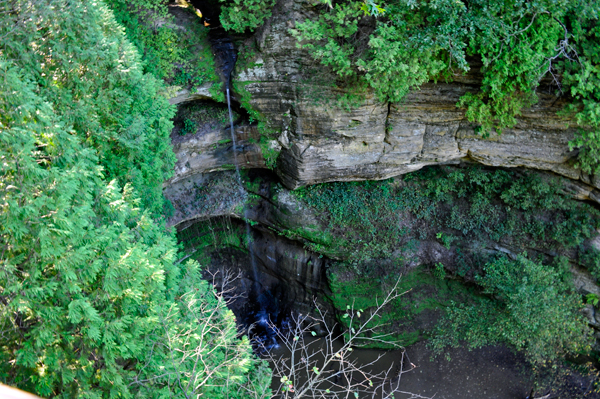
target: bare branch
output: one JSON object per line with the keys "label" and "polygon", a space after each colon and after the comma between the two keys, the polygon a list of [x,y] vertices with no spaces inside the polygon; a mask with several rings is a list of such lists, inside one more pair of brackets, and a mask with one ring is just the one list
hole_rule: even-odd
{"label": "bare branch", "polygon": [[[274,382],[279,383],[274,397],[290,399],[309,398],[353,398],[358,397],[383,398],[391,398],[394,392],[401,392],[400,387],[401,375],[417,367],[408,360],[403,348],[396,343],[384,339],[389,334],[378,334],[376,330],[380,327],[376,322],[386,306],[395,299],[404,294],[398,292],[398,279],[384,297],[376,299],[376,306],[367,313],[349,306],[344,316],[348,328],[342,333],[339,325],[331,322],[327,315],[315,301],[315,316],[293,314],[289,332],[283,332],[271,323],[270,327],[275,331],[279,341],[286,354],[268,350],[263,346],[264,352],[272,365]],[[354,355],[354,348],[381,341],[395,346],[402,352],[401,364],[397,365],[393,364],[384,371],[376,372],[370,371],[385,354],[380,354],[376,359],[360,363],[358,357]],[[419,395],[403,392],[411,398],[425,398]],[[318,328],[326,333],[318,337],[315,331]]]}
{"label": "bare branch", "polygon": [[[554,49],[555,55],[546,58],[546,64],[543,65],[540,74],[540,78],[547,74],[550,74],[554,83],[562,95],[562,86],[558,76],[554,73],[555,69],[552,62],[562,58],[575,62],[581,65],[582,63],[576,50],[569,42],[569,33],[567,28],[561,21],[556,18],[553,19],[562,26],[564,33],[564,37]],[[547,65],[546,70],[543,69],[544,65]]]}

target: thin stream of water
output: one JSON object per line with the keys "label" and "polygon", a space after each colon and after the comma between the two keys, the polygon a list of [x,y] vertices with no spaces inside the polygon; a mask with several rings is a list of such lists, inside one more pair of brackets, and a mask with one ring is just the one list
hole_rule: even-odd
{"label": "thin stream of water", "polygon": [[[243,188],[240,170],[237,160],[237,147],[235,135],[233,116],[231,106],[229,83],[229,81],[226,86],[226,95],[229,115],[230,123],[230,129],[233,148],[234,162],[239,189],[244,201],[247,199],[247,193]],[[249,223],[248,222],[248,209],[245,203],[244,208],[244,218],[246,230],[246,238],[251,261],[254,280],[254,288],[256,295],[258,295],[259,289],[258,274],[255,256],[252,246],[251,232]]]}

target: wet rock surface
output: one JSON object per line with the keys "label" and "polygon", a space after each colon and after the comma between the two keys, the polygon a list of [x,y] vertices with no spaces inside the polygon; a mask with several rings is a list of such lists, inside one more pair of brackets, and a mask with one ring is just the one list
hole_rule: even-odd
{"label": "wet rock surface", "polygon": [[[222,217],[205,220],[199,223],[191,224],[178,232],[179,240],[188,246],[189,253],[201,252],[200,262],[206,267],[206,278],[216,277],[217,287],[221,287],[224,274],[235,277],[229,286],[220,288],[228,291],[228,296],[233,299],[230,305],[239,321],[247,326],[255,322],[257,312],[265,312],[265,317],[278,326],[282,324],[292,311],[308,314],[318,305],[333,316],[333,310],[326,298],[329,292],[325,271],[325,260],[321,255],[305,249],[296,243],[263,228],[252,228],[250,240],[246,241],[246,229],[240,220]],[[215,239],[218,235],[222,240]]]}

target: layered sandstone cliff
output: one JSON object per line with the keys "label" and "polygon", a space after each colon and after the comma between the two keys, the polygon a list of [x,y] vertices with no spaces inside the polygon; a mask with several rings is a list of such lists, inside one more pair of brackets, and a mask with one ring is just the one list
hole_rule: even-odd
{"label": "layered sandstone cliff", "polygon": [[[333,84],[336,78],[314,61],[308,52],[297,47],[297,40],[289,33],[295,22],[316,16],[310,1],[279,1],[268,22],[240,47],[240,58],[233,79],[237,97],[250,94],[248,104],[260,114],[272,139],[270,146],[281,150],[275,169],[285,186],[292,188],[323,182],[374,179],[382,179],[417,170],[427,165],[455,163],[462,161],[471,161],[498,167],[523,167],[553,172],[581,183],[582,196],[595,200],[599,198],[600,179],[583,173],[575,167],[577,151],[571,151],[568,144],[577,128],[556,114],[565,106],[565,100],[554,95],[555,88],[542,86],[538,92],[540,100],[535,106],[524,111],[516,126],[485,138],[475,132],[475,126],[466,120],[463,110],[456,107],[459,98],[467,92],[477,92],[481,78],[478,64],[473,61],[471,71],[465,75],[455,75],[452,82],[431,82],[408,94],[402,103],[381,103],[368,91],[362,94],[361,104],[348,110],[340,106],[336,99],[343,92]],[[174,182],[182,176],[230,167],[233,162],[231,147],[225,148],[221,144],[229,133],[222,130],[183,141],[175,147],[179,161]],[[265,167],[260,148],[244,141],[250,136],[259,137],[255,129],[239,128],[239,164],[243,167]],[[177,102],[211,97],[205,87],[192,92],[179,91],[172,101]]]}

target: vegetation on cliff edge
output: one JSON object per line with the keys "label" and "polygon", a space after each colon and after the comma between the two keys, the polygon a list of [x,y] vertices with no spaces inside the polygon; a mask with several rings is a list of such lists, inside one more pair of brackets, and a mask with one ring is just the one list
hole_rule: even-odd
{"label": "vegetation on cliff edge", "polygon": [[[478,125],[483,135],[515,126],[522,110],[538,102],[537,90],[544,79],[545,89],[553,94],[570,96],[571,104],[562,113],[573,118],[581,128],[577,137],[571,141],[571,147],[580,149],[578,166],[586,173],[600,173],[600,26],[598,22],[600,5],[597,1],[537,0],[533,1],[513,0],[501,2],[489,0],[388,0],[377,2],[369,0],[323,0],[313,5],[311,17],[297,23],[290,31],[298,40],[297,46],[307,50],[314,59],[329,68],[338,78],[338,85],[351,91],[366,82],[381,101],[399,102],[410,91],[431,80],[451,80],[459,74],[469,72],[471,60],[480,59],[483,64],[481,71],[483,77],[480,89],[462,96],[457,106],[465,109],[467,118]],[[235,1],[235,5],[223,6],[221,18],[226,28],[241,32],[256,25],[270,16],[271,1]],[[233,14],[237,23],[225,23]]]}

